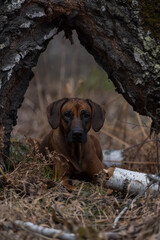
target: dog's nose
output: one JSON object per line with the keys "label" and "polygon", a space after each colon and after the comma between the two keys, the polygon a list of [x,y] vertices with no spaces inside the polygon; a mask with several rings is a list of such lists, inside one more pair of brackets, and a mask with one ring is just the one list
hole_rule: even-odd
{"label": "dog's nose", "polygon": [[75,138],[79,138],[82,137],[83,133],[81,132],[76,132],[78,131],[74,132],[73,131],[73,135]]}
{"label": "dog's nose", "polygon": [[84,133],[83,130],[74,130],[73,132],[72,130],[73,141],[80,142],[82,142]]}
{"label": "dog's nose", "polygon": [[79,131],[73,131],[73,137],[78,138],[82,137],[83,136],[83,132],[81,130]]}

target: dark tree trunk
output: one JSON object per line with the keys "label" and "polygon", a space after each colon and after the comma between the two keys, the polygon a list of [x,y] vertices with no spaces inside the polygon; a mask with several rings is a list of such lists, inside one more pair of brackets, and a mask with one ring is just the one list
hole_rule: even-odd
{"label": "dark tree trunk", "polygon": [[[26,90],[33,75],[32,71],[32,67],[36,65],[39,56],[46,48],[48,43],[59,31],[64,30],[66,37],[72,41],[72,29],[76,30],[81,43],[109,75],[115,86],[117,91],[122,94],[127,101],[133,106],[134,110],[143,115],[147,115],[151,117],[153,121],[152,127],[158,132],[160,131],[160,46],[158,42],[159,36],[159,10],[156,12],[159,6],[158,0],[151,1],[149,8],[152,13],[148,13],[147,1],[123,0],[52,0],[48,1],[44,0],[8,0],[0,2],[0,125],[0,129],[4,129],[4,141],[3,154],[8,155],[10,136],[12,126],[16,125],[17,110],[21,105]],[[152,3],[158,2],[154,9]],[[154,16],[158,16],[156,20]]]}

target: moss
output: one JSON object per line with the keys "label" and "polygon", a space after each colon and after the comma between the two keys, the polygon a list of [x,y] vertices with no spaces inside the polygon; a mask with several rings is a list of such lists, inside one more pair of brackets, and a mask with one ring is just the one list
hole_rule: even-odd
{"label": "moss", "polygon": [[144,29],[147,30],[145,31],[150,30],[153,35],[156,39],[159,39],[160,37],[160,1],[158,0],[139,0],[140,11],[139,13],[142,18],[144,25]]}
{"label": "moss", "polygon": [[145,50],[150,51],[152,56],[155,58],[159,59],[160,53],[160,45],[157,45],[156,41],[154,40],[156,39],[154,39],[149,36],[143,38],[143,43]]}
{"label": "moss", "polygon": [[160,65],[158,64],[157,64],[154,66],[155,72],[156,73],[160,72]]}

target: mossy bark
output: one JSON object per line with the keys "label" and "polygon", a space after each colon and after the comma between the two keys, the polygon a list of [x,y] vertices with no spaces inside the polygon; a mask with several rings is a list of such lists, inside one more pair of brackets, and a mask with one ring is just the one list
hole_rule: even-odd
{"label": "mossy bark", "polygon": [[[16,125],[17,111],[23,100],[25,92],[33,75],[32,69],[37,63],[39,56],[46,48],[48,43],[58,32],[63,30],[67,38],[72,41],[72,29],[76,30],[81,43],[94,57],[98,64],[102,66],[113,82],[117,91],[132,105],[134,109],[141,114],[150,116],[153,121],[152,126],[156,132],[160,132],[160,47],[159,38],[154,37],[152,30],[148,31],[150,27],[145,21],[141,12],[145,7],[138,1],[114,0],[110,1],[102,0],[52,0],[48,1],[42,0],[7,0],[0,3],[0,123],[5,129],[3,154],[7,156],[9,149],[10,134],[13,126]],[[147,25],[147,32],[145,27]]]}

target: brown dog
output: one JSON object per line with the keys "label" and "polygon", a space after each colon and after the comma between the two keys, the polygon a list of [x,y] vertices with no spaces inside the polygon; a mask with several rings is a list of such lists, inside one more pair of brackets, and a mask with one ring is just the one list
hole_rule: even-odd
{"label": "brown dog", "polygon": [[88,180],[92,180],[95,174],[99,173],[103,169],[102,158],[102,152],[99,141],[95,136],[87,134],[91,127],[97,132],[102,128],[104,122],[105,116],[105,112],[101,106],[88,99],[84,100],[79,98],[64,98],[50,104],[47,109],[48,120],[53,130],[48,134],[42,142],[40,148],[41,153],[46,154],[46,147],[50,151],[55,151],[62,154],[69,159],[69,170],[63,169],[63,179],[68,178],[74,178]]}

